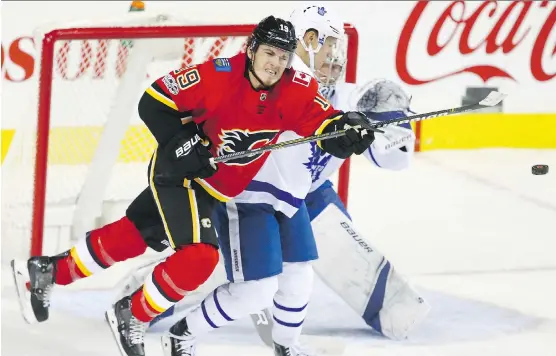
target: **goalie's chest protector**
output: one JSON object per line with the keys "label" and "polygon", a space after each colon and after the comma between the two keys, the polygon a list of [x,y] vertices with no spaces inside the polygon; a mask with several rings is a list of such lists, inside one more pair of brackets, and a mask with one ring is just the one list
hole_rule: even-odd
{"label": "goalie's chest protector", "polygon": [[[194,121],[203,122],[203,131],[210,137],[212,144],[211,152],[215,156],[219,156],[252,149],[260,147],[264,145],[276,143],[279,133],[286,129],[286,123],[281,114],[279,93],[285,91],[288,85],[283,85],[285,77],[271,91],[253,89],[249,81],[245,76],[245,55],[240,54],[230,59],[229,71],[223,72],[207,73],[211,90],[205,97],[205,112]],[[224,201],[234,197],[243,191],[260,169],[268,156],[268,152],[251,156],[233,159],[218,164],[219,171],[211,177],[204,180],[197,180],[214,196],[218,199]]]}

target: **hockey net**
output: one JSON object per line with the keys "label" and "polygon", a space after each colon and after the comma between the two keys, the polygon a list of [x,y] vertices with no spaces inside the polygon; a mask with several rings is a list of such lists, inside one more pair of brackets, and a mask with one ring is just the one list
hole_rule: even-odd
{"label": "hockey net", "polygon": [[[29,98],[31,105],[36,105],[37,119],[26,118],[23,125],[17,129],[3,168],[2,231],[4,261],[15,257],[24,258],[30,255],[61,253],[66,250],[87,231],[120,218],[128,205],[147,185],[146,169],[156,142],[137,115],[137,103],[144,90],[157,78],[171,70],[219,57],[230,57],[245,49],[246,38],[253,31],[254,25],[216,25],[192,24],[163,14],[115,24],[85,23],[39,31],[35,43],[40,44],[40,65],[37,98]],[[346,24],[348,63],[345,80],[354,82],[357,56],[357,33],[352,26]],[[343,199],[347,198],[347,177],[338,179]]]}

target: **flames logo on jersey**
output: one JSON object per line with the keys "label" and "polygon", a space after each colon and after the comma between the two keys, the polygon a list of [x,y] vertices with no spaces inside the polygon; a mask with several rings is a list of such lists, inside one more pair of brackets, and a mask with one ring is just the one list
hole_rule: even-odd
{"label": "flames logo on jersey", "polygon": [[[265,130],[255,131],[235,129],[233,130],[222,130],[219,136],[221,142],[217,148],[217,156],[259,148],[271,142],[274,137],[278,134],[279,130]],[[231,165],[236,165],[240,166],[249,164],[261,157],[264,153],[260,153],[251,156],[241,157],[224,162],[224,164]]]}

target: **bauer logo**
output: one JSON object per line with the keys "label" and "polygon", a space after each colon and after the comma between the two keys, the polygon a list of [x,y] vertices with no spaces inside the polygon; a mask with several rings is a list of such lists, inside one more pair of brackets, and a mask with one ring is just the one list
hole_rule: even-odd
{"label": "bauer logo", "polygon": [[179,89],[178,85],[176,81],[172,76],[168,74],[161,79],[171,94],[176,95],[178,94],[179,90]]}
{"label": "bauer logo", "polygon": [[231,72],[231,65],[228,58],[217,58],[213,60],[213,61],[215,68],[216,71],[221,72]]}
{"label": "bauer logo", "polygon": [[180,158],[180,157],[188,155],[191,151],[195,144],[196,144],[201,140],[199,136],[197,134],[192,138],[186,142],[175,151],[176,155],[176,158]]}
{"label": "bauer logo", "polygon": [[359,236],[357,232],[352,228],[348,222],[341,222],[340,224],[345,230],[354,240],[357,243],[368,253],[372,253],[373,249],[367,244],[361,236]]}

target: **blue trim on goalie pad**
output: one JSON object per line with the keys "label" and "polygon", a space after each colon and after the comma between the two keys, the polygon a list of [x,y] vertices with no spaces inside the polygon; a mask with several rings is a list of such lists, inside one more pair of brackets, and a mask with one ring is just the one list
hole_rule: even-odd
{"label": "blue trim on goalie pad", "polygon": [[304,262],[318,259],[317,249],[306,206],[303,201],[296,213],[291,219],[268,204],[255,204],[237,203],[232,201],[218,204],[213,215],[214,225],[217,229],[219,242],[224,261],[228,281],[234,282],[256,280],[281,274],[283,262]]}
{"label": "blue trim on goalie pad", "polygon": [[329,204],[335,204],[351,221],[351,218],[339,196],[334,189],[331,180],[327,180],[314,191],[308,194],[305,200],[309,216],[311,221],[317,217]]}
{"label": "blue trim on goalie pad", "polygon": [[374,329],[382,334],[382,327],[381,327],[379,311],[382,309],[385,296],[385,292],[389,273],[391,268],[391,264],[387,261],[380,273],[377,279],[377,282],[364,312],[362,316],[365,322]]}

